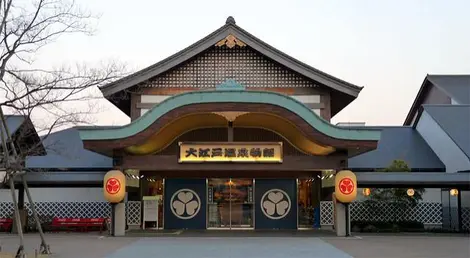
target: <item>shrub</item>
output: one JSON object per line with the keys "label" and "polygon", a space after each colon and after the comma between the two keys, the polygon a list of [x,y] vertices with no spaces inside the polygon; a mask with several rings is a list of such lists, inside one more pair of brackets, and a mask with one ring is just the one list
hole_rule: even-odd
{"label": "shrub", "polygon": [[351,226],[352,230],[356,232],[417,232],[424,231],[424,224],[420,222],[416,221],[397,221],[393,222],[391,221],[352,221]]}

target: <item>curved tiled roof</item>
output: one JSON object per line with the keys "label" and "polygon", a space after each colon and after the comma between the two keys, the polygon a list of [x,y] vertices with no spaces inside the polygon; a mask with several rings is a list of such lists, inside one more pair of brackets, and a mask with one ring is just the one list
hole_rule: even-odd
{"label": "curved tiled roof", "polygon": [[326,135],[336,139],[359,140],[380,140],[380,131],[375,130],[351,129],[335,126],[320,117],[309,108],[300,102],[288,96],[273,92],[259,91],[244,91],[235,85],[228,86],[230,87],[221,87],[217,90],[188,92],[171,97],[157,105],[144,115],[127,125],[116,128],[88,127],[82,127],[79,129],[82,140],[105,140],[120,139],[132,136],[144,130],[160,117],[172,110],[187,105],[201,103],[256,103],[276,105],[284,108],[300,116],[315,129]]}

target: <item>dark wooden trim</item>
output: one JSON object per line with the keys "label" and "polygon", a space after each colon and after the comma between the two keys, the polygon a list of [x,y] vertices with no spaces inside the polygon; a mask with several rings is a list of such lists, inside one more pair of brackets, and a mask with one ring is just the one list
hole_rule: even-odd
{"label": "dark wooden trim", "polygon": [[140,110],[138,107],[138,105],[141,101],[141,95],[137,94],[132,94],[130,95],[131,101],[131,106],[130,115],[131,121],[132,121],[140,117],[141,115]]}
{"label": "dark wooden trim", "polygon": [[330,97],[329,93],[326,93],[326,92],[320,95],[320,102],[324,105],[324,109],[323,109],[320,111],[321,117],[328,121],[332,120],[331,119],[331,104]]}
{"label": "dark wooden trim", "polygon": [[227,134],[227,138],[228,142],[233,142],[234,140],[234,134],[233,121],[229,121],[228,123]]}
{"label": "dark wooden trim", "polygon": [[[146,95],[174,95],[199,90],[200,88],[191,87],[165,88],[157,88],[147,87],[145,88],[141,88],[141,93],[139,94]],[[263,91],[276,92],[288,95],[304,95],[302,94],[297,94],[296,91],[302,88],[295,88],[291,87],[281,88],[258,87],[250,87],[250,85],[245,85],[247,91]],[[318,89],[316,88],[306,88],[313,91],[313,93],[316,93]],[[215,89],[215,87],[212,88]]]}
{"label": "dark wooden trim", "polygon": [[247,171],[251,172],[256,171],[307,171],[327,169],[337,169],[341,167],[341,163],[348,158],[346,155],[314,156],[283,156],[283,163],[231,163],[227,162],[223,163],[178,163],[178,155],[146,155],[144,156],[126,156],[122,157],[122,161],[123,167],[130,169],[167,171],[176,174],[180,171],[228,171],[234,175]]}
{"label": "dark wooden trim", "polygon": [[206,171],[201,170],[197,170],[191,171],[192,170],[171,171],[167,170],[163,171],[157,170],[150,170],[141,172],[145,176],[149,177],[166,178],[277,178],[275,179],[284,178],[305,178],[312,177],[319,174],[321,172],[314,170],[306,170],[302,171],[296,170],[270,170],[260,171],[262,170],[253,171],[245,170],[241,171],[219,170],[221,171],[213,170]]}
{"label": "dark wooden trim", "polygon": [[263,112],[273,114],[286,119],[296,126],[307,138],[322,145],[332,146],[338,149],[353,149],[357,152],[361,152],[377,148],[377,140],[368,140],[364,141],[339,139],[328,136],[320,132],[309,124],[298,115],[280,106],[270,104],[254,103],[197,103],[173,109],[159,118],[152,124],[140,132],[127,138],[110,140],[90,140],[84,141],[84,147],[87,149],[101,152],[113,149],[121,149],[129,146],[142,144],[152,135],[163,127],[179,117],[192,113],[211,112],[215,110],[220,112],[225,111],[258,112]]}
{"label": "dark wooden trim", "polygon": [[141,102],[137,103],[136,104],[137,109],[151,109],[157,104],[159,103],[139,103]]}
{"label": "dark wooden trim", "polygon": [[[152,109],[157,103],[136,103],[136,107],[139,109]],[[321,109],[325,108],[325,104],[323,103],[304,103],[304,105],[305,105],[311,109]]]}
{"label": "dark wooden trim", "polygon": [[419,107],[420,107],[425,96],[427,94],[430,82],[428,80],[427,76],[426,76],[414,100],[406,117],[403,125],[411,125],[412,120]]}

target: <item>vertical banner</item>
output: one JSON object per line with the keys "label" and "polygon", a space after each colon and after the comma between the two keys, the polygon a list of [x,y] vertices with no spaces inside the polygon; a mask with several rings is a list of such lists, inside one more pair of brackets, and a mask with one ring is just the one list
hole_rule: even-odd
{"label": "vertical banner", "polygon": [[255,229],[297,229],[297,208],[298,204],[297,200],[296,179],[256,179],[255,198]]}
{"label": "vertical banner", "polygon": [[206,179],[166,179],[165,182],[164,221],[164,229],[206,229],[206,202],[207,198],[206,193]]}

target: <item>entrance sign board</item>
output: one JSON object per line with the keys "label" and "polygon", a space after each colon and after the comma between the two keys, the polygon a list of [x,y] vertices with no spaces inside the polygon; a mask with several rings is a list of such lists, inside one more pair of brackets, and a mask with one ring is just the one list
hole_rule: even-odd
{"label": "entrance sign board", "polygon": [[336,199],[340,202],[344,203],[348,203],[352,202],[356,199],[357,193],[357,180],[355,175],[352,171],[346,170],[342,170],[344,171],[340,171],[336,174],[335,181],[335,193]]}
{"label": "entrance sign board", "polygon": [[143,196],[142,201],[143,199],[143,219],[144,223],[142,223],[143,227],[144,230],[145,228],[145,222],[147,221],[152,222],[156,222],[156,224],[158,229],[158,217],[159,209],[158,211],[160,196]]}
{"label": "entrance sign board", "polygon": [[237,162],[282,163],[282,142],[260,142],[262,143],[253,142],[246,143],[240,142],[221,142],[199,143],[192,143],[180,142],[179,145],[180,149],[179,160],[180,163],[198,162]]}

